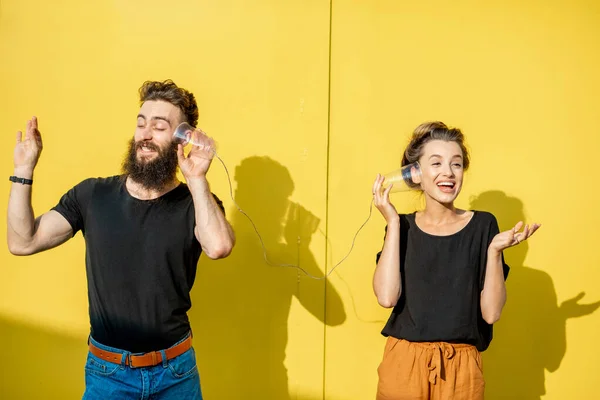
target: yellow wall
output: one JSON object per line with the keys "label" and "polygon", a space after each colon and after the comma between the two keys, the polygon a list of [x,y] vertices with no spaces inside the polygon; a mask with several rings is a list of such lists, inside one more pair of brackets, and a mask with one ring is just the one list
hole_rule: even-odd
{"label": "yellow wall", "polygon": [[[600,4],[594,1],[508,1],[490,6],[480,2],[316,1],[176,1],[169,7],[160,1],[54,2],[3,0],[0,4],[0,165],[7,175],[11,174],[14,135],[31,115],[39,116],[45,147],[35,177],[33,206],[38,214],[53,206],[64,192],[85,177],[116,174],[137,114],[137,89],[145,79],[171,79],[197,94],[201,126],[219,142],[219,152],[231,172],[236,202],[252,216],[265,240],[269,259],[276,263],[297,263],[317,276],[330,268],[347,253],[354,233],[368,215],[371,183],[376,173],[395,169],[411,129],[423,120],[440,119],[464,129],[472,154],[472,167],[458,205],[494,211],[504,229],[521,217],[545,224],[528,245],[506,252],[512,270],[508,283],[509,301],[492,345],[484,356],[489,398],[536,398],[545,384],[548,399],[593,398],[597,351],[591,342],[600,332],[600,313],[580,305],[600,300],[600,257],[594,248],[600,219],[595,181],[599,134]],[[384,223],[376,212],[361,233],[351,256],[324,282],[302,277],[296,270],[264,265],[260,244],[248,220],[234,209],[223,167],[216,160],[209,174],[213,190],[224,200],[239,243],[229,259],[214,262],[202,257],[193,296],[192,320],[204,393],[207,399],[320,399],[359,400],[373,398],[384,339],[378,334],[389,313],[377,305],[370,286],[375,254],[381,247]],[[83,241],[80,235],[59,248],[31,257],[17,258],[0,245],[0,342],[6,344],[0,375],[0,399],[79,398],[83,390],[83,366],[88,325]],[[397,193],[393,198],[400,211],[410,211],[420,204],[417,196]],[[6,197],[11,183],[4,181]]]}
{"label": "yellow wall", "polygon": [[[87,2],[64,0],[58,3],[18,1],[2,1],[0,28],[1,52],[1,110],[2,170],[10,174],[15,133],[33,113],[38,116],[46,145],[35,176],[34,207],[39,214],[54,205],[67,189],[87,176],[104,176],[117,173],[126,145],[134,130],[137,111],[137,89],[145,79],[171,79],[196,93],[200,111],[200,126],[217,140],[220,154],[230,170],[237,202],[252,216],[265,238],[271,260],[280,263],[296,263],[298,258],[315,275],[325,270],[325,241],[322,234],[311,239],[313,228],[324,231],[325,211],[328,86],[329,4],[324,2],[230,1],[178,1],[173,8],[160,1]],[[192,297],[195,306],[190,316],[194,328],[204,392],[207,398],[240,398],[244,392],[255,398],[284,399],[280,394],[289,392],[293,398],[321,399],[323,390],[324,281],[299,280],[295,270],[264,266],[258,242],[247,219],[234,211],[225,172],[217,161],[209,173],[213,191],[223,199],[238,236],[238,247],[229,259],[213,263],[202,257]],[[12,257],[2,245],[0,281],[0,318],[3,324],[2,337],[10,337],[22,348],[22,363],[36,367],[35,384],[27,384],[32,374],[3,365],[0,399],[22,398],[16,393],[41,391],[56,399],[74,398],[83,391],[83,366],[88,326],[83,241],[80,235],[59,249],[27,258]],[[68,339],[66,347],[69,378],[58,380],[44,372],[53,363],[51,346]],[[257,395],[264,386],[269,388],[264,396]],[[9,182],[2,184],[8,196]]]}
{"label": "yellow wall", "polygon": [[[337,261],[346,249],[356,227],[367,217],[371,184],[376,173],[396,169],[412,128],[424,120],[439,119],[463,129],[472,153],[472,164],[458,205],[496,212],[502,228],[509,228],[521,217],[544,224],[527,245],[505,252],[512,269],[508,282],[508,303],[489,350],[484,355],[488,399],[536,399],[546,386],[546,399],[589,399],[598,397],[594,387],[598,351],[593,344],[600,332],[600,313],[573,303],[559,310],[557,305],[585,291],[579,305],[600,300],[600,257],[596,251],[600,221],[596,181],[600,120],[598,91],[600,87],[600,3],[593,1],[507,1],[486,5],[482,2],[458,2],[338,1],[333,6],[332,44],[329,220],[332,258]],[[326,328],[326,394],[331,399],[371,399],[376,386],[376,372],[385,340],[378,334],[390,311],[379,308],[372,294],[371,281],[375,254],[382,245],[384,222],[378,214],[363,231],[354,254],[331,280],[340,291],[349,316],[343,326]],[[410,211],[420,204],[415,195],[398,193],[392,198],[400,211]]]}

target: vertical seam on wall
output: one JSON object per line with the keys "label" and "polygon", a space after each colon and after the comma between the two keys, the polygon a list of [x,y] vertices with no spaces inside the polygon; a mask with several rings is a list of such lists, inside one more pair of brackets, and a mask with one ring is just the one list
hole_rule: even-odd
{"label": "vertical seam on wall", "polygon": [[[325,222],[325,273],[329,273],[329,239],[329,188],[330,166],[330,143],[331,121],[331,80],[332,38],[333,0],[329,1],[329,22],[328,65],[328,71],[327,108],[327,134],[326,157],[326,186],[325,201],[326,205]],[[327,285],[329,278],[326,276],[324,280],[324,302],[323,345],[323,367],[322,398],[325,400],[326,388],[326,351],[327,343],[326,339],[327,335]]]}

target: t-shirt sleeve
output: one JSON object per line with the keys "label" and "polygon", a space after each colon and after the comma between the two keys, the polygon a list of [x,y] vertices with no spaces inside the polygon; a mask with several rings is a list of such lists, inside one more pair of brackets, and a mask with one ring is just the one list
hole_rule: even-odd
{"label": "t-shirt sleeve", "polygon": [[56,211],[62,215],[67,220],[71,226],[73,231],[73,236],[80,230],[85,233],[84,223],[90,198],[93,189],[94,179],[87,179],[72,188],[66,193],[62,197],[59,202],[52,210]]}
{"label": "t-shirt sleeve", "polygon": [[[482,250],[484,254],[484,261],[480,283],[482,289],[484,284],[485,276],[485,272],[487,264],[487,250],[489,246],[494,238],[499,232],[499,228],[497,220],[491,213],[490,218],[489,225],[487,231],[487,235],[486,248]],[[505,281],[507,279],[510,269],[510,268],[506,263],[504,258],[504,254],[502,253],[501,257],[504,277]]]}

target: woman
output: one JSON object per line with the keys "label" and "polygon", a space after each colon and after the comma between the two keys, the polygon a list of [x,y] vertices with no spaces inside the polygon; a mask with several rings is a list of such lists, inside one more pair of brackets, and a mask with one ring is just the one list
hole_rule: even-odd
{"label": "woman", "polygon": [[384,178],[378,174],[373,186],[374,203],[387,222],[386,233],[382,251],[378,253],[373,285],[379,304],[393,310],[382,334],[388,337],[382,362],[378,369],[379,378],[377,400],[424,399],[484,399],[484,382],[480,352],[488,347],[492,338],[492,324],[498,320],[506,300],[505,280],[509,269],[504,262],[503,251],[529,238],[539,227],[538,223],[523,228],[523,222],[519,222],[510,230],[500,233],[495,217],[488,212],[460,210],[453,205],[462,187],[464,172],[469,168],[469,157],[462,132],[441,122],[429,122],[416,128],[402,160],[402,166],[418,162],[421,174],[418,183],[425,199],[425,210],[400,216],[388,198],[391,187],[383,189]]}

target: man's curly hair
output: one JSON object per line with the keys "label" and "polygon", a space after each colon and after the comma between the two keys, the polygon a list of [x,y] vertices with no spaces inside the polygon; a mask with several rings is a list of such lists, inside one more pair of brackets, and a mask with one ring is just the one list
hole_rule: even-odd
{"label": "man's curly hair", "polygon": [[168,102],[179,108],[184,116],[186,122],[196,128],[199,116],[197,104],[194,96],[191,92],[179,87],[171,80],[163,81],[145,81],[139,90],[140,100],[140,105],[147,101],[156,100],[160,100]]}

